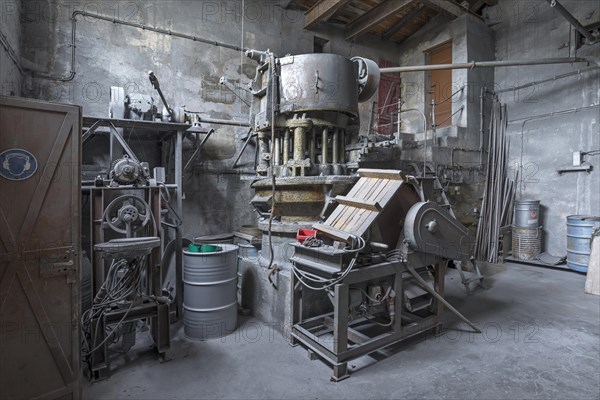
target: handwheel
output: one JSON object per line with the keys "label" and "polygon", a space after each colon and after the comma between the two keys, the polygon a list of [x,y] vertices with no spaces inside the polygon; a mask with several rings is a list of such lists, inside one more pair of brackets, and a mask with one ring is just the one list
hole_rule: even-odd
{"label": "handwheel", "polygon": [[138,231],[146,227],[151,218],[151,210],[149,204],[140,197],[133,195],[123,195],[110,202],[104,212],[103,218],[104,224],[114,231],[125,235],[130,238],[133,233]]}

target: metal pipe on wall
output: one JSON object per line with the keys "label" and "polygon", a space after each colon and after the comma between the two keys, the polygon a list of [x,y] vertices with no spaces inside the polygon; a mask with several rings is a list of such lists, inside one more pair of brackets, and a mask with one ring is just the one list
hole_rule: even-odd
{"label": "metal pipe on wall", "polygon": [[590,44],[597,42],[599,38],[594,37],[570,12],[556,0],[546,0],[550,5],[552,7],[558,11],[570,24],[588,40]]}
{"label": "metal pipe on wall", "polygon": [[[523,168],[524,139],[524,129],[526,124],[531,121],[535,120],[548,118],[577,112],[590,109],[599,108],[600,104],[596,104],[596,105],[581,107],[565,110],[554,112],[546,113],[524,118],[516,119],[508,122],[508,124],[523,121],[521,127],[520,142],[520,168]],[[521,176],[519,184],[519,196],[522,196],[523,186],[523,177]]]}
{"label": "metal pipe on wall", "polygon": [[460,69],[487,68],[523,66],[558,64],[587,63],[598,62],[599,61],[591,57],[574,57],[572,58],[555,58],[527,60],[501,61],[473,61],[465,63],[440,64],[397,67],[380,68],[381,74],[427,71],[437,70]]}
{"label": "metal pipe on wall", "polygon": [[494,92],[496,94],[507,92],[520,90],[545,83],[552,82],[569,77],[582,74],[588,72],[600,69],[600,65],[595,65],[581,69],[571,72],[563,74],[555,75],[553,77],[547,78],[537,81],[533,81],[519,86],[511,87],[499,90]]}
{"label": "metal pipe on wall", "polygon": [[98,14],[91,13],[80,10],[75,10],[71,17],[72,28],[71,31],[71,69],[68,75],[62,76],[55,76],[37,73],[33,75],[38,78],[66,82],[73,80],[76,74],[75,66],[76,64],[76,33],[77,17],[80,16],[107,21],[116,24],[128,26],[152,32],[181,38],[228,49],[241,52],[247,51],[247,49],[237,46],[217,41],[209,40],[194,36],[172,31],[171,30],[158,28],[142,24],[114,18]]}

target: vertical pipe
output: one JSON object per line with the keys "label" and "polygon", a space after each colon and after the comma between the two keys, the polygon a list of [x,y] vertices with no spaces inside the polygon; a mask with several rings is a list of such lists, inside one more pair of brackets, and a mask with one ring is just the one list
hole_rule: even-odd
{"label": "vertical pipe", "polygon": [[482,168],[483,164],[483,152],[484,130],[484,96],[486,92],[487,94],[487,89],[486,87],[482,87],[480,97],[480,122],[479,141],[480,163],[480,169]]}
{"label": "vertical pipe", "polygon": [[285,129],[284,137],[283,150],[283,165],[287,165],[289,160],[290,134],[290,133],[289,129]]}
{"label": "vertical pipe", "polygon": [[316,164],[316,128],[311,128],[310,135],[310,151],[309,149],[310,155],[310,159],[312,164]]}
{"label": "vertical pipe", "polygon": [[339,141],[340,129],[335,127],[333,135],[332,152],[332,163],[335,164],[339,163]]}
{"label": "vertical pipe", "polygon": [[339,162],[341,163],[345,163],[346,161],[345,151],[346,141],[346,130],[342,129],[340,131],[340,158]]}
{"label": "vertical pipe", "polygon": [[[184,227],[184,219],[182,218],[181,224],[176,230],[176,253],[175,257],[176,277],[176,313],[178,318],[181,318],[182,314],[183,285],[182,256],[182,234]],[[176,191],[176,208],[179,215],[183,216],[182,204],[183,194],[183,158],[182,153],[184,131],[177,131],[175,150],[175,182],[177,186]]]}
{"label": "vertical pipe", "polygon": [[328,154],[328,128],[324,126],[322,134],[322,158],[321,163],[323,164],[327,164]]}
{"label": "vertical pipe", "polygon": [[401,110],[402,104],[400,96],[398,99],[397,111],[397,135],[396,140],[398,141],[400,137],[401,129]]}

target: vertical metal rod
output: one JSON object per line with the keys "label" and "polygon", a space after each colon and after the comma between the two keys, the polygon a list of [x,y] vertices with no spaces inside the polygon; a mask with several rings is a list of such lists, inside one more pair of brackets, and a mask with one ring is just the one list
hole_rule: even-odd
{"label": "vertical metal rod", "polygon": [[289,158],[290,137],[290,134],[289,129],[285,129],[283,147],[283,165],[287,165]]}
{"label": "vertical metal rod", "polygon": [[328,154],[328,130],[326,126],[324,129],[323,127],[322,138],[322,161],[321,159],[322,164],[327,164]]}
{"label": "vertical metal rod", "polygon": [[345,163],[346,161],[345,151],[346,143],[346,130],[344,129],[345,130],[340,130],[340,158],[339,162],[341,163]]}
{"label": "vertical metal rod", "polygon": [[332,152],[332,163],[336,164],[339,163],[339,141],[340,129],[335,127],[333,135]]}
{"label": "vertical metal rod", "polygon": [[183,195],[183,157],[182,153],[183,149],[183,137],[184,131],[177,131],[175,150],[175,184],[177,185],[176,192],[176,208],[178,213],[181,217],[181,224],[176,231],[176,253],[175,258],[176,266],[176,312],[179,319],[182,315],[183,287],[182,264],[182,234],[184,227],[184,222],[182,205]]}
{"label": "vertical metal rod", "polygon": [[397,108],[398,106],[397,113],[397,135],[396,140],[398,141],[400,137],[401,129],[401,112],[402,104],[400,96],[398,99],[398,103]]}
{"label": "vertical metal rod", "polygon": [[480,99],[480,125],[479,140],[480,162],[480,170],[483,166],[483,149],[484,143],[483,145],[484,139],[484,96],[487,92],[487,88],[483,87],[481,90]]}

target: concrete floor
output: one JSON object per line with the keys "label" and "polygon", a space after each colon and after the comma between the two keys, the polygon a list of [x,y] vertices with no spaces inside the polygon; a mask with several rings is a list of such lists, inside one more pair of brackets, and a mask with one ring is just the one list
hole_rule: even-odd
{"label": "concrete floor", "polygon": [[[463,399],[536,398],[541,399],[556,398],[599,399],[600,393],[600,297],[583,294],[584,276],[573,272],[507,263],[500,268],[491,267],[492,275],[487,278],[488,289],[467,297],[454,270],[446,276],[448,300],[485,331],[481,334],[471,334],[463,323],[451,328],[439,337],[429,337],[409,347],[391,350],[392,355],[375,363],[369,358],[357,359],[352,377],[339,383],[329,382],[330,370],[322,361],[310,361],[304,348],[289,346],[284,338],[270,326],[254,319],[245,319],[236,333],[225,338],[207,342],[191,342],[183,338],[179,329],[172,343],[171,361],[160,364],[152,351],[142,349],[132,352],[115,364],[110,379],[92,385],[84,384],[84,397],[90,399],[225,398],[265,398],[280,399],[303,398],[446,398]],[[452,325],[453,318],[448,314],[448,323]]]}

